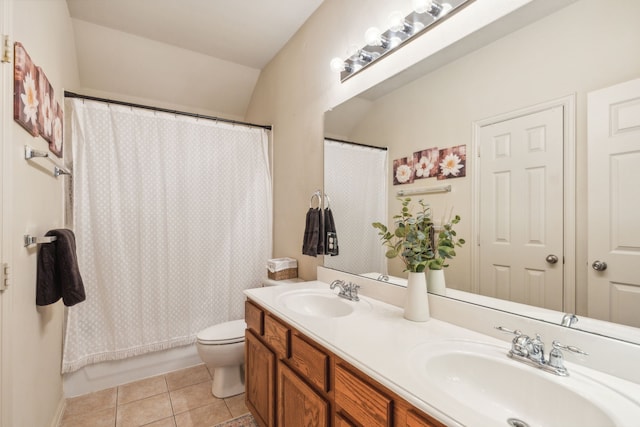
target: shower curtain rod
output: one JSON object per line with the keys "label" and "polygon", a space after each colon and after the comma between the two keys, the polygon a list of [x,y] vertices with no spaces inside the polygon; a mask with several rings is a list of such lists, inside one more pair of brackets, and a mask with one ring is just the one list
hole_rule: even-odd
{"label": "shower curtain rod", "polygon": [[74,98],[83,99],[119,105],[140,108],[155,111],[198,118],[239,125],[250,127],[263,128],[261,129],[272,130],[272,126],[268,125],[261,125],[239,121],[192,113],[151,106],[126,102],[96,97],[78,94],[73,92],[65,91],[64,94],[65,98]]}
{"label": "shower curtain rod", "polygon": [[325,137],[325,140],[352,145],[358,146],[386,151],[389,149],[386,147],[381,147],[365,144],[359,143],[343,140],[332,138]]}

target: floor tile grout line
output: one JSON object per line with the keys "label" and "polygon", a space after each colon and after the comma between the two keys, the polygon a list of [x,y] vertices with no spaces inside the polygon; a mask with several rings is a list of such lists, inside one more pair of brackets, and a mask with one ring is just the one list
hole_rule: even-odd
{"label": "floor tile grout line", "polygon": [[118,421],[117,423],[118,417],[118,404],[119,398],[120,386],[119,384],[116,388],[116,398],[115,413],[113,422],[113,426],[116,427],[118,426]]}
{"label": "floor tile grout line", "polygon": [[[175,425],[177,426],[176,414],[174,410],[174,403],[171,392],[181,390],[188,387],[207,383],[211,384],[213,380],[211,373],[207,368],[208,379],[203,381],[197,381],[194,383],[177,388],[174,390],[169,390],[169,385],[168,374],[161,374],[164,383],[171,407],[171,416],[167,417],[173,419]],[[120,404],[119,401],[122,390],[121,388],[129,383],[125,384],[120,384],[114,387],[115,399],[115,404],[112,408],[114,412],[112,412],[113,420],[110,424],[114,427],[118,427],[118,415],[121,411],[121,406],[152,397],[157,396],[164,393],[158,393],[133,400],[133,401]],[[215,398],[218,400],[222,400],[230,418],[222,421],[225,422],[230,420],[235,417],[229,402],[228,399],[222,398]],[[195,410],[211,404],[210,402],[189,409],[179,413],[181,414]],[[87,414],[94,414],[98,412],[94,410],[86,413]],[[240,414],[239,417],[245,414]]]}

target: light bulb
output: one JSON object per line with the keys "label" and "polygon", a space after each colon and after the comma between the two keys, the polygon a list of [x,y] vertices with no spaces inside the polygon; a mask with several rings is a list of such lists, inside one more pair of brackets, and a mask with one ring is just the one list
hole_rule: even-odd
{"label": "light bulb", "polygon": [[379,46],[382,44],[381,41],[381,31],[376,27],[370,27],[365,33],[365,41],[367,45],[372,46]]}
{"label": "light bulb", "polygon": [[403,14],[399,11],[395,11],[390,14],[388,19],[389,27],[390,30],[395,32],[403,30],[405,26],[405,20]]}
{"label": "light bulb", "polygon": [[420,14],[425,13],[430,10],[432,1],[430,0],[413,0],[413,8],[416,13]]}
{"label": "light bulb", "polygon": [[392,49],[393,49],[400,45],[402,42],[401,38],[397,36],[391,36],[389,40],[389,48]]}
{"label": "light bulb", "polygon": [[334,57],[330,62],[330,67],[332,71],[336,72],[340,72],[344,71],[346,67],[345,64],[344,60],[338,57]]}

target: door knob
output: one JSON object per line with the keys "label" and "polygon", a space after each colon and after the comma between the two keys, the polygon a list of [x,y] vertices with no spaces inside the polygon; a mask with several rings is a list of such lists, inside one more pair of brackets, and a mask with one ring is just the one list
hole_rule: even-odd
{"label": "door knob", "polygon": [[550,254],[545,259],[547,263],[551,264],[555,264],[558,262],[558,258],[556,255]]}
{"label": "door knob", "polygon": [[606,262],[597,260],[593,262],[592,267],[594,270],[599,271],[603,271],[607,269],[607,265]]}

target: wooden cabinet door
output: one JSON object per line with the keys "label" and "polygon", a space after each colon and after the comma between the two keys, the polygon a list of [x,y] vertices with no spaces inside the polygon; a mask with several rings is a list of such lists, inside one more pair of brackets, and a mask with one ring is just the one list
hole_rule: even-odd
{"label": "wooden cabinet door", "polygon": [[297,376],[298,375],[280,361],[278,368],[278,427],[329,427],[329,405],[327,401],[320,396],[309,386]]}
{"label": "wooden cabinet door", "polygon": [[274,353],[270,350],[256,338],[252,332],[247,331],[245,345],[245,382],[246,402],[248,407],[261,427],[271,427],[275,426],[275,375],[276,361]]}

